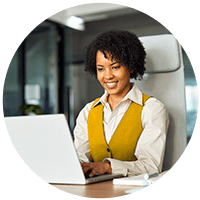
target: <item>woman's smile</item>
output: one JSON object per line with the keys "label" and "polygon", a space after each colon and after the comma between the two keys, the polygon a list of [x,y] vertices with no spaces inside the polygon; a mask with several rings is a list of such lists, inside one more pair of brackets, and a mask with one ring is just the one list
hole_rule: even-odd
{"label": "woman's smile", "polygon": [[118,81],[114,81],[116,82],[108,82],[104,83],[108,85],[106,86],[110,89],[115,88],[117,85]]}

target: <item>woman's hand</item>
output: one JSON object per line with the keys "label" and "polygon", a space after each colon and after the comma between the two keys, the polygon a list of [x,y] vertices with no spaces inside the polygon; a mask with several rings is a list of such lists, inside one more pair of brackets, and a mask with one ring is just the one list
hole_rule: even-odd
{"label": "woman's hand", "polygon": [[91,163],[81,163],[82,168],[85,175],[89,177],[92,177],[96,174],[103,174],[107,173],[110,174],[112,173],[112,169],[109,163],[105,162],[95,162]]}

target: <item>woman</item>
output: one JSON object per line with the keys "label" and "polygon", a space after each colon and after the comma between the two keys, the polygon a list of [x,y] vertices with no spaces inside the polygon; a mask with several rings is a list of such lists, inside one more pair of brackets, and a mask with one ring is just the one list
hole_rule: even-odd
{"label": "woman", "polygon": [[130,78],[141,80],[145,70],[145,58],[146,54],[144,48],[136,35],[127,31],[110,31],[100,35],[86,48],[85,55],[85,70],[96,76],[98,80],[106,91],[103,96],[86,105],[79,114],[74,132],[75,138],[75,145],[79,157],[81,161],[84,173],[91,177],[96,174],[113,173],[122,173],[125,177],[129,174],[134,175],[145,173],[161,172],[165,148],[165,143],[168,126],[168,115],[165,106],[157,99],[141,92],[138,87],[130,82]]}

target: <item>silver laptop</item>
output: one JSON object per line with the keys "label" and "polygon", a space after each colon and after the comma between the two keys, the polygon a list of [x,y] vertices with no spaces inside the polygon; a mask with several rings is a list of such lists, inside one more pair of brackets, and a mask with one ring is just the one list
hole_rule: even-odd
{"label": "silver laptop", "polygon": [[13,143],[13,144],[21,157],[30,168],[40,177],[44,180],[49,183],[66,184],[85,184],[107,180],[123,176],[120,174],[107,174],[94,177],[90,178],[86,178],[82,170],[74,145],[70,131],[64,114],[48,114],[50,115],[29,116],[5,117],[5,120],[8,132]]}

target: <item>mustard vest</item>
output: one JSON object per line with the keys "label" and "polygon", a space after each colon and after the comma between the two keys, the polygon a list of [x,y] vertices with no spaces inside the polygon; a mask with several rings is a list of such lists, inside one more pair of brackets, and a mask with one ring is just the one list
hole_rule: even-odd
{"label": "mustard vest", "polygon": [[89,145],[91,160],[95,162],[101,162],[105,158],[113,158],[124,161],[133,161],[137,159],[134,154],[137,142],[143,130],[141,123],[141,116],[143,107],[146,100],[150,98],[150,96],[143,94],[143,105],[140,105],[134,102],[132,102],[115,131],[109,143],[106,142],[104,134],[103,115],[104,117],[103,109],[103,105],[100,103],[93,107],[100,98],[96,99],[89,112],[88,119],[88,131]]}

